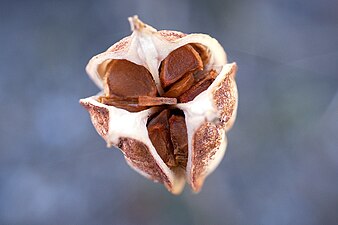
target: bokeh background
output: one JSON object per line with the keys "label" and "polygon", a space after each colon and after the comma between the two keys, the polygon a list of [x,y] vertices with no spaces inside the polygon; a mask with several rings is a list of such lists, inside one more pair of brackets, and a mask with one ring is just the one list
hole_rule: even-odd
{"label": "bokeh background", "polygon": [[[338,1],[320,0],[241,1],[163,0],[99,0],[95,1],[83,0],[6,1],[0,0],[0,210],[0,224],[202,224],[258,224],[262,225],[307,224],[337,224],[338,219]],[[84,68],[89,59],[131,32],[126,18],[137,13],[141,19],[159,29],[170,29],[191,32],[207,33],[218,39],[228,53],[229,62],[236,61],[239,67],[237,82],[240,94],[240,101],[237,122],[229,134],[229,144],[226,155],[219,167],[207,180],[203,189],[197,196],[187,188],[181,196],[172,196],[160,185],[148,181],[129,168],[118,149],[108,149],[91,124],[88,114],[78,103],[78,99],[98,93],[98,89],[86,75]]]}

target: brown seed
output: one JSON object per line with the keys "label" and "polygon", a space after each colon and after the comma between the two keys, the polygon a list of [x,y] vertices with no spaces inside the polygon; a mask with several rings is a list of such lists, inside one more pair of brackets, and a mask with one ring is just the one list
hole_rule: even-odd
{"label": "brown seed", "polygon": [[204,66],[209,63],[210,57],[210,53],[208,52],[209,50],[204,46],[200,44],[194,43],[190,45],[199,53],[199,54],[202,60],[203,64],[203,66]]}
{"label": "brown seed", "polygon": [[214,79],[212,79],[206,78],[208,79],[204,79],[197,83],[193,86],[187,91],[185,93],[178,97],[178,101],[182,103],[185,103],[191,101],[198,95],[202,92],[206,90],[212,84],[213,80]]}
{"label": "brown seed", "polygon": [[173,84],[168,91],[163,94],[163,96],[168,97],[177,97],[181,95],[190,88],[193,84],[195,80],[192,72],[189,72],[180,80]]}
{"label": "brown seed", "polygon": [[138,98],[138,104],[141,106],[151,106],[166,105],[170,105],[177,104],[177,100],[176,98],[158,97],[140,96]]}
{"label": "brown seed", "polygon": [[188,145],[187,130],[184,116],[178,115],[172,115],[169,120],[170,132],[171,140],[173,144],[174,150],[175,159],[178,165],[179,165],[185,168],[187,163],[188,153]]}
{"label": "brown seed", "polygon": [[113,60],[108,66],[106,74],[106,82],[108,86],[109,93],[105,93],[109,95],[108,96],[112,95],[126,97],[137,97],[142,95],[151,96],[157,96],[157,91],[156,86],[152,76],[148,70],[145,67],[138,65],[126,60]]}
{"label": "brown seed", "polygon": [[166,109],[159,114],[155,117],[151,119],[147,126],[148,132],[149,137],[161,159],[169,166],[176,166],[176,165],[173,152],[173,147],[171,142],[170,131],[170,127],[168,122],[170,110]]}
{"label": "brown seed", "polygon": [[140,96],[138,98],[134,97],[121,97],[112,95],[107,97],[101,96],[98,99],[98,101],[104,104],[108,105],[112,105],[116,107],[125,109],[132,112],[135,112],[143,110],[147,108],[146,106],[170,105],[177,104],[177,99],[175,98],[160,97]]}
{"label": "brown seed", "polygon": [[181,77],[185,74],[189,72],[193,72],[194,71],[203,69],[203,63],[201,58],[198,53],[194,48],[189,45],[185,45],[171,52],[162,62],[160,70],[160,79],[162,87],[165,88],[182,78]]}
{"label": "brown seed", "polygon": [[107,97],[101,96],[98,99],[99,103],[100,102],[107,105],[113,106],[124,109],[130,112],[138,112],[146,109],[148,108],[144,106],[140,106],[138,103],[138,98],[126,97],[121,97],[112,95]]}
{"label": "brown seed", "polygon": [[206,71],[202,70],[204,71],[199,71],[194,74],[194,77],[197,82],[198,82],[204,79],[204,80],[207,79],[215,79],[217,76],[218,75],[216,71],[214,70]]}

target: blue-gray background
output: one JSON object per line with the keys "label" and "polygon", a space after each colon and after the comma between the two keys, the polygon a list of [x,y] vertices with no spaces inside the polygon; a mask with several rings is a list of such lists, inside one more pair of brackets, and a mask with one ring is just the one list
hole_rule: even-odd
{"label": "blue-gray background", "polygon": [[[281,224],[337,224],[338,216],[338,2],[326,0],[236,1],[127,0],[69,1],[0,1],[0,213],[0,224],[232,224]],[[127,17],[138,13],[141,19],[159,29],[170,29],[191,32],[207,33],[218,39],[228,53],[229,61],[236,61],[240,67],[237,76],[240,98],[237,122],[229,134],[229,144],[226,156],[218,168],[207,180],[201,194],[195,195],[187,188],[181,196],[172,196],[160,185],[148,181],[129,168],[118,150],[107,148],[92,126],[87,113],[78,103],[79,98],[95,94],[98,90],[85,74],[84,68],[90,57],[104,50],[112,44],[130,33]]]}

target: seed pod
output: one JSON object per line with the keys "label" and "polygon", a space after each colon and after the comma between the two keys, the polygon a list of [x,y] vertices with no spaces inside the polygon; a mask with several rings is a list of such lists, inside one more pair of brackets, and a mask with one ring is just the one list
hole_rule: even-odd
{"label": "seed pod", "polygon": [[163,183],[168,190],[175,194],[179,194],[183,189],[185,182],[189,183],[194,192],[198,192],[201,188],[206,177],[217,167],[224,155],[227,143],[226,133],[232,126],[235,120],[238,100],[235,78],[237,67],[235,63],[227,64],[225,51],[216,40],[205,34],[185,34],[175,31],[159,31],[143,23],[136,16],[129,18],[133,33],[124,38],[104,52],[92,58],[86,68],[88,74],[102,91],[96,95],[79,101],[89,112],[93,125],[109,146],[118,147],[123,153],[128,164],[139,173],[152,180]]}

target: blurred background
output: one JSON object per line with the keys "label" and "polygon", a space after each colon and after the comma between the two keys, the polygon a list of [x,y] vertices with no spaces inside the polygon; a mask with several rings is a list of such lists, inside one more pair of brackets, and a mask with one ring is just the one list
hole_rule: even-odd
{"label": "blurred background", "polygon": [[[338,13],[338,2],[326,0],[282,0],[278,1],[260,0],[255,1],[149,0],[99,0],[95,1],[81,0],[8,1],[0,0],[0,210],[0,224],[201,224],[258,224],[262,225],[307,224],[337,224],[338,218]],[[90,58],[131,33],[127,17],[137,13],[141,19],[157,28],[209,34],[219,40],[226,50],[230,62],[237,62],[239,69],[237,77],[240,98],[237,122],[228,135],[229,144],[225,158],[215,172],[207,178],[204,188],[198,195],[192,194],[188,187],[181,196],[174,196],[168,193],[163,186],[148,181],[129,168],[120,152],[115,149],[109,149],[93,127],[86,110],[78,104],[78,99],[98,93],[98,89],[86,74],[84,68]]]}

